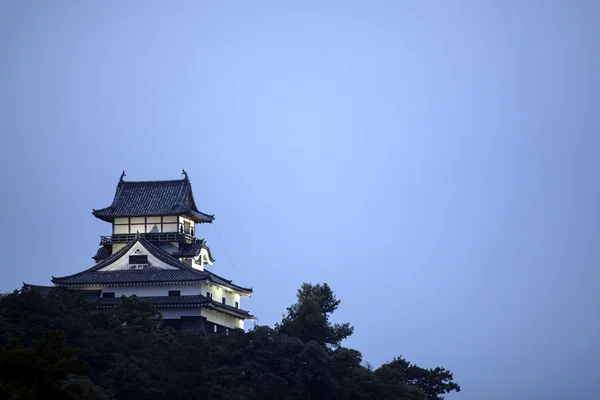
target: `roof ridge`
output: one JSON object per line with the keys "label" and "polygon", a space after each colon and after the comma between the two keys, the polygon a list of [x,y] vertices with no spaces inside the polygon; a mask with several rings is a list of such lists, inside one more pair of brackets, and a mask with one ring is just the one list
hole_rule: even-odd
{"label": "roof ridge", "polygon": [[180,180],[159,180],[139,181],[123,181],[120,183],[127,184],[135,185],[148,184],[178,184],[183,183],[187,180],[183,179],[178,179]]}

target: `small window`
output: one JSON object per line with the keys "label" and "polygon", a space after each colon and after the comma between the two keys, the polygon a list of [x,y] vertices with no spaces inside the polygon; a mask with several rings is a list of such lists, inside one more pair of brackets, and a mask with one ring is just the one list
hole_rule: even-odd
{"label": "small window", "polygon": [[130,255],[129,258],[129,264],[146,264],[148,263],[148,259],[147,255]]}
{"label": "small window", "polygon": [[115,293],[113,292],[104,292],[103,294],[103,298],[115,298]]}
{"label": "small window", "polygon": [[180,296],[180,291],[178,290],[173,290],[168,292],[168,296],[171,297]]}
{"label": "small window", "polygon": [[217,330],[217,326],[215,323],[214,327],[214,331],[216,334]]}
{"label": "small window", "polygon": [[226,298],[224,297],[222,297],[222,304],[226,304]]}
{"label": "small window", "polygon": [[212,297],[212,293],[208,292],[207,293],[207,297],[211,299],[212,299],[213,295]]}
{"label": "small window", "polygon": [[236,301],[235,304],[235,308],[239,309],[239,302]]}

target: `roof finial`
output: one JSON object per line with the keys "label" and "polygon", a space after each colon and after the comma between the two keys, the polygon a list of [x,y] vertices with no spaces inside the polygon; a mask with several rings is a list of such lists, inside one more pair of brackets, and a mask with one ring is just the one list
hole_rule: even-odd
{"label": "roof finial", "polygon": [[182,168],[182,173],[185,177],[185,180],[188,180],[188,176],[185,170],[183,169]]}
{"label": "roof finial", "polygon": [[125,180],[123,179],[126,175],[124,169],[120,178],[120,182],[122,182]]}

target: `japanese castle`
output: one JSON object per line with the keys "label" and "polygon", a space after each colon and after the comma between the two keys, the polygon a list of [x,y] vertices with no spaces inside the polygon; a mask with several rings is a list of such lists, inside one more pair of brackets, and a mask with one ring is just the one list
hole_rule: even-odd
{"label": "japanese castle", "polygon": [[[214,217],[198,210],[187,173],[183,171],[184,179],[163,181],[124,181],[125,173],[121,175],[112,204],[92,212],[95,217],[112,224],[112,235],[100,237],[100,247],[94,257],[95,265],[83,271],[65,277],[52,277],[52,283],[57,287],[88,291],[89,297],[100,309],[111,309],[121,303],[121,296],[136,295],[151,302],[162,313],[164,325],[178,329],[200,333],[226,332],[230,329],[244,329],[244,320],[253,317],[240,307],[241,298],[251,296],[252,289],[239,286],[207,269],[214,261],[205,240],[196,238],[196,224],[213,223]],[[24,284],[24,289],[38,287]]]}

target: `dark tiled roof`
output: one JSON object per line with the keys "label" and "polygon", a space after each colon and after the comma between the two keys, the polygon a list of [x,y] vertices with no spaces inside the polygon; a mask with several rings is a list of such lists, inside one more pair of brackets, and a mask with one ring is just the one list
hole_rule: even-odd
{"label": "dark tiled roof", "polygon": [[94,260],[99,261],[103,260],[107,258],[112,254],[112,248],[108,246],[104,246],[99,248],[95,256],[92,257]]}
{"label": "dark tiled roof", "polygon": [[118,270],[116,271],[88,271],[65,277],[52,278],[52,282],[58,285],[92,285],[115,284],[153,284],[171,282],[199,282],[210,279],[209,275],[201,271],[195,270],[191,268],[187,270],[173,269]]}
{"label": "dark tiled roof", "polygon": [[[141,299],[150,301],[152,305],[158,308],[175,307],[208,307],[233,316],[244,319],[252,317],[248,311],[219,303],[202,295],[185,295],[183,296],[158,296],[140,297]],[[102,298],[100,290],[84,290],[87,295],[87,300],[96,303],[99,308],[113,308],[122,302],[121,297],[111,298]],[[31,285],[24,283],[22,290],[27,291],[35,290],[47,295],[62,290],[69,290],[64,288],[48,286]]]}
{"label": "dark tiled roof", "polygon": [[[240,309],[217,302],[202,295],[187,295],[183,296],[158,296],[140,297],[140,299],[149,300],[153,306],[158,308],[183,307],[206,307],[243,319],[250,318],[252,317],[248,311]],[[112,298],[106,298],[100,297],[95,300],[99,308],[112,308],[122,303],[122,299],[118,297]]]}
{"label": "dark tiled roof", "polygon": [[196,239],[190,244],[184,243],[180,245],[179,251],[172,254],[173,257],[180,258],[192,258],[197,256],[203,248],[207,250],[211,262],[216,262],[212,257],[209,247],[206,245],[206,241],[203,239]]}
{"label": "dark tiled roof", "polygon": [[[167,252],[153,244],[140,235],[136,235],[136,238],[121,249],[96,265],[86,270],[73,275],[62,277],[52,277],[52,283],[61,286],[77,286],[110,284],[125,285],[158,284],[170,282],[199,282],[207,280],[219,285],[247,294],[252,293],[252,289],[239,286],[207,270],[203,271],[197,270],[173,257]],[[125,254],[138,242],[151,254],[175,269],[116,270],[112,271],[99,271],[103,268],[113,263]]]}
{"label": "dark tiled roof", "polygon": [[[209,304],[213,301],[202,295],[188,295],[184,296],[162,296],[140,297],[141,299],[148,300],[155,306],[163,306],[167,307],[180,306],[201,306],[207,304]],[[121,298],[100,298],[97,300],[99,307],[107,306],[109,307],[117,305],[121,303]]]}
{"label": "dark tiled roof", "polygon": [[[74,292],[74,290],[60,287],[53,286],[49,286],[35,285],[23,283],[22,291],[36,291],[45,295],[51,294],[60,291],[69,291]],[[86,290],[85,293],[89,301],[95,301],[99,298],[101,294],[101,290]]]}
{"label": "dark tiled roof", "polygon": [[211,304],[209,304],[209,307],[224,312],[228,314],[236,314],[236,316],[246,319],[249,318],[255,318],[248,311],[237,308],[217,302],[218,301],[211,300]]}
{"label": "dark tiled roof", "polygon": [[121,179],[118,184],[112,204],[108,207],[93,211],[93,215],[103,220],[111,222],[116,217],[152,216],[167,215],[185,215],[199,223],[214,221],[214,216],[203,213],[198,210],[195,203],[190,182],[186,174],[186,178],[181,180],[155,181],[127,182]]}

